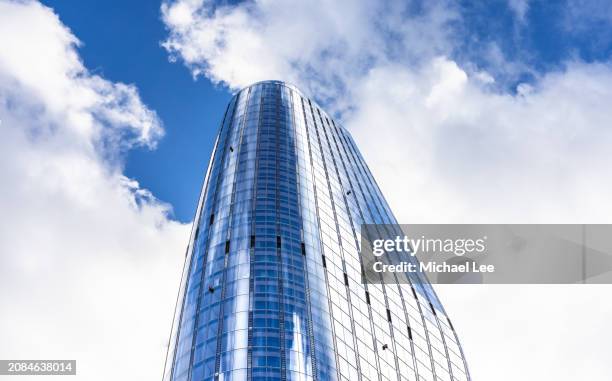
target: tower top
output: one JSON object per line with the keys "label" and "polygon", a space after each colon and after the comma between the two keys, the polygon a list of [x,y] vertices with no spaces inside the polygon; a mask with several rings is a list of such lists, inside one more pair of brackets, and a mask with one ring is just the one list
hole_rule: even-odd
{"label": "tower top", "polygon": [[305,98],[309,98],[306,94],[295,85],[289,82],[280,80],[261,80],[263,81],[258,81],[251,84],[240,89],[237,93],[239,93],[247,89],[259,84],[275,84],[282,85],[286,87],[290,88],[299,93]]}

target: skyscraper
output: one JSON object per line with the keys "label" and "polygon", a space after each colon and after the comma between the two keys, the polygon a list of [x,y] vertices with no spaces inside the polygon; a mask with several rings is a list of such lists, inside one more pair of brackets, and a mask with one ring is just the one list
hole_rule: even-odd
{"label": "skyscraper", "polygon": [[396,221],[349,133],[295,87],[279,81],[265,81],[250,86],[237,93],[229,103],[216,141],[201,194],[189,244],[164,373],[164,381],[263,380],[385,380],[466,381],[469,375],[454,328],[429,284],[362,284],[358,250],[361,223],[392,224]]}

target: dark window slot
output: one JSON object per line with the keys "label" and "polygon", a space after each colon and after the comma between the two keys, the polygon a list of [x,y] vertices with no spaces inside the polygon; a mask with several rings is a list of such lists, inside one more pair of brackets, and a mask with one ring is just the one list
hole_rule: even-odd
{"label": "dark window slot", "polygon": [[326,265],[326,260],[325,255],[322,255],[322,263],[324,268],[328,267]]}
{"label": "dark window slot", "polygon": [[230,242],[231,241],[227,240],[225,246],[225,252],[226,254],[229,253],[230,249]]}
{"label": "dark window slot", "polygon": [[301,243],[301,251],[302,255],[306,256],[304,255],[306,255],[306,251],[305,244],[303,243]]}
{"label": "dark window slot", "polygon": [[413,340],[412,331],[410,326],[406,327],[408,328],[408,335],[410,340]]}
{"label": "dark window slot", "polygon": [[434,307],[432,303],[430,302],[429,304],[432,312],[435,316],[436,314],[436,312]]}
{"label": "dark window slot", "polygon": [[251,235],[250,240],[250,247],[255,247],[255,235]]}
{"label": "dark window slot", "polygon": [[343,273],[345,285],[348,286],[349,286],[349,282],[348,277],[346,273]]}
{"label": "dark window slot", "polygon": [[278,249],[282,248],[281,247],[281,236],[277,236],[276,241],[277,250]]}
{"label": "dark window slot", "polygon": [[415,290],[414,287],[411,286],[411,288],[414,298],[418,300],[418,298]]}
{"label": "dark window slot", "polygon": [[366,302],[369,306],[370,302],[370,295],[368,291],[365,292],[366,300]]}
{"label": "dark window slot", "polygon": [[387,318],[390,323],[392,320],[391,312],[390,309],[388,309],[386,310],[387,314]]}
{"label": "dark window slot", "polygon": [[453,327],[452,323],[448,317],[447,316],[447,320],[451,329],[454,331],[454,327]]}
{"label": "dark window slot", "polygon": [[212,225],[214,222],[215,215],[213,212],[210,217],[209,225]]}
{"label": "dark window slot", "polygon": [[213,286],[209,286],[208,289],[210,293],[214,293],[215,290]]}
{"label": "dark window slot", "polygon": [[198,239],[199,233],[199,225],[196,229],[194,237],[194,241],[196,241]]}

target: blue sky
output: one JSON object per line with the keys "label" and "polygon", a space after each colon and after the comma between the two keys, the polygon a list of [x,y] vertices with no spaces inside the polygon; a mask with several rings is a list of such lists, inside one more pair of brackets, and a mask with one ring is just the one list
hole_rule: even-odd
{"label": "blue sky", "polygon": [[[610,23],[610,6],[601,1],[497,1],[487,2],[463,2],[463,34],[457,35],[461,41],[458,48],[472,53],[471,59],[477,58],[478,53],[489,43],[495,42],[509,61],[521,61],[540,73],[555,69],[566,60],[578,58],[587,62],[609,59],[612,49],[612,27]],[[511,4],[526,4],[527,8],[523,16],[517,15],[517,10]],[[491,63],[484,59],[479,63],[487,69]]]}
{"label": "blue sky", "polygon": [[148,189],[159,199],[172,204],[175,218],[184,222],[192,220],[201,186],[216,132],[231,93],[221,86],[213,86],[209,81],[202,78],[196,81],[182,65],[169,62],[167,53],[160,45],[166,36],[165,28],[160,19],[159,3],[151,1],[44,1],[47,5],[55,9],[62,21],[82,42],[79,52],[85,64],[91,71],[111,80],[134,84],[138,87],[142,100],[151,108],[156,111],[164,126],[165,136],[160,140],[156,149],[139,148],[128,151],[125,163],[125,175],[137,180],[143,187]]}
{"label": "blue sky", "polygon": [[[63,1],[45,0],[45,4],[55,9],[62,21],[82,42],[79,52],[86,65],[91,71],[111,80],[134,84],[138,87],[142,100],[157,113],[163,123],[165,136],[154,150],[139,148],[128,151],[124,174],[135,179],[162,201],[169,202],[173,207],[175,218],[186,223],[192,219],[199,190],[218,123],[231,93],[226,86],[213,85],[207,77],[201,75],[195,80],[187,69],[179,62],[169,62],[168,53],[160,44],[168,38],[168,32],[161,19],[159,3],[152,1]],[[612,29],[607,19],[596,16],[602,6],[594,2],[569,11],[567,2],[494,1],[490,2],[463,2],[458,8],[461,18],[454,27],[452,56],[460,63],[467,63],[492,72],[508,91],[513,92],[517,83],[533,81],[534,76],[556,69],[567,60],[578,58],[587,62],[609,59],[611,50]],[[490,56],[495,49],[508,61],[515,66],[500,67],[498,61]],[[422,4],[411,7],[410,12],[421,12]],[[526,11],[519,10],[522,3],[527,4]],[[592,12],[586,12],[585,8],[592,7]]]}

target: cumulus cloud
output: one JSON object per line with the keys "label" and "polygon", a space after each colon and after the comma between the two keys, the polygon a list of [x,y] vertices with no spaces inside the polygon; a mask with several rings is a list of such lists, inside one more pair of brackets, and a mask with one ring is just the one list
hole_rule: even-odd
{"label": "cumulus cloud", "polygon": [[50,9],[34,1],[2,1],[0,5],[0,208],[3,218],[0,228],[0,299],[4,307],[0,319],[0,359],[43,359],[48,358],[77,359],[79,378],[89,380],[128,379],[155,379],[161,376],[183,251],[188,237],[187,227],[169,219],[170,207],[122,174],[122,155],[133,146],[153,147],[163,134],[163,128],[157,114],[144,105],[133,85],[112,82],[89,72],[80,59],[77,50],[79,41]]}
{"label": "cumulus cloud", "polygon": [[[462,41],[462,13],[448,2],[311,2],[298,8],[273,0],[216,6],[207,1],[179,0],[162,4],[162,14],[170,35],[164,44],[173,60],[182,60],[195,76],[201,75],[235,89],[263,79],[282,79],[295,83],[338,115],[355,138],[399,220],[404,223],[424,222],[543,223],[610,222],[612,203],[609,197],[612,181],[607,174],[612,163],[611,142],[612,66],[607,62],[569,61],[546,73],[523,62],[508,62],[497,53],[473,57],[468,52],[495,51],[490,46],[472,47],[466,52],[460,49],[478,41]],[[539,353],[548,350],[557,358],[566,359],[582,355],[577,348],[599,348],[612,337],[606,326],[610,309],[594,307],[609,289],[525,288],[518,290],[520,298],[507,290],[487,288],[460,291],[441,287],[442,297],[460,329],[475,379],[571,379],[575,376],[549,356],[539,364],[526,358],[522,341],[508,339],[530,332],[541,339]],[[545,307],[529,312],[530,307],[546,305],[557,314],[565,314],[567,326],[596,326],[601,335],[589,331],[588,338],[569,334],[565,346],[550,338],[563,327],[542,331],[551,319]],[[600,363],[582,378],[604,379],[611,371],[601,351],[594,351],[595,361],[581,360],[581,364]],[[509,1],[509,5],[523,23],[530,4],[525,1]],[[529,368],[520,374],[498,371],[523,363]],[[534,78],[527,83],[511,83],[525,71]],[[483,343],[484,332],[497,331],[496,341]],[[510,309],[499,305],[501,300],[516,300]],[[511,72],[512,82],[502,77]],[[527,377],[526,373],[543,377]]]}
{"label": "cumulus cloud", "polygon": [[345,85],[356,81],[372,67],[394,59],[400,59],[405,62],[419,62],[422,58],[448,50],[449,30],[443,27],[457,18],[456,10],[436,2],[427,2],[411,13],[411,6],[398,2],[378,2],[328,1],[294,2],[270,1],[246,2],[239,6],[222,5],[216,6],[206,1],[190,0],[162,3],[162,17],[169,30],[170,36],[163,44],[173,59],[182,59],[195,75],[204,75],[213,81],[237,89],[259,80],[281,79],[295,83],[324,99],[337,100],[338,93],[352,90]]}
{"label": "cumulus cloud", "polygon": [[[607,198],[608,180],[603,176],[612,158],[606,147],[612,143],[606,123],[612,116],[606,105],[611,98],[612,66],[607,63],[568,62],[556,71],[537,74],[536,81],[516,85],[509,89],[497,86],[494,74],[478,69],[479,62],[460,62],[455,58],[453,44],[459,37],[453,34],[460,23],[460,12],[444,2],[404,5],[394,2],[348,4],[320,2],[297,9],[283,2],[259,1],[233,5],[212,6],[207,2],[190,0],[162,4],[162,13],[170,34],[164,45],[172,57],[182,59],[195,75],[202,75],[235,89],[259,80],[277,78],[296,83],[339,114],[358,141],[368,141],[363,149],[401,221],[454,221],[559,222],[578,221],[603,222],[608,220],[612,207]],[[495,65],[504,65],[504,59],[495,59]]]}
{"label": "cumulus cloud", "polygon": [[514,94],[492,92],[483,87],[479,79],[471,77],[454,62],[446,58],[437,58],[428,67],[415,71],[399,67],[382,67],[372,71],[357,86],[355,111],[345,120],[358,141],[369,141],[362,148],[402,222],[471,222],[542,223],[609,222],[612,208],[607,190],[612,184],[605,174],[612,160],[612,132],[607,123],[612,117],[612,110],[607,106],[612,98],[612,68],[607,64],[571,63],[562,71],[548,73],[533,85],[520,85]]}

